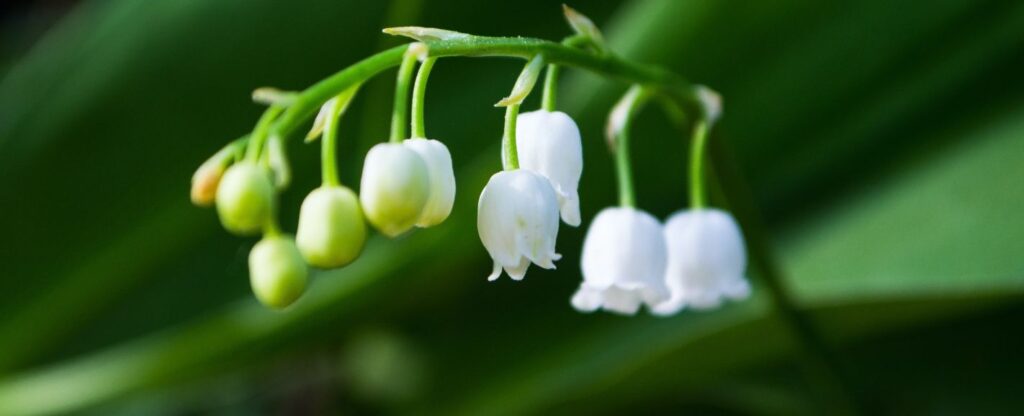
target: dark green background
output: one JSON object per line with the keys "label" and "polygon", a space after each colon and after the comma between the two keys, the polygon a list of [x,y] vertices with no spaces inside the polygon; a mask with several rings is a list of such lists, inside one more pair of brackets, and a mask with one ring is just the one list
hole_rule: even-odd
{"label": "dark green background", "polygon": [[[451,218],[441,226],[392,240],[373,237],[362,259],[341,271],[317,274],[306,296],[283,314],[260,308],[249,292],[245,258],[254,241],[232,237],[220,227],[213,211],[188,204],[189,176],[207,156],[252,127],[262,108],[249,102],[250,90],[264,85],[297,90],[397,41],[380,33],[381,27],[413,24],[487,35],[518,35],[559,39],[569,33],[557,2],[534,1],[178,0],[81,1],[41,34],[31,23],[33,9],[23,9],[4,20],[0,97],[0,290],[0,413],[82,411],[100,414],[465,413],[621,413],[689,410],[698,414],[822,414],[814,384],[797,369],[804,358],[772,313],[772,304],[753,269],[754,297],[713,312],[685,312],[670,319],[579,314],[567,302],[580,280],[578,251],[586,228],[561,227],[558,271],[531,270],[525,282],[485,282],[491,263],[475,232],[475,201],[489,175],[498,169],[502,111],[491,105],[509,92],[521,62],[498,59],[443,59],[435,67],[427,101],[427,134],[448,144],[456,165],[458,199]],[[733,150],[767,228],[788,286],[849,370],[854,393],[871,414],[1007,414],[1024,405],[1021,392],[1024,268],[1024,3],[1016,1],[934,0],[836,2],[629,0],[572,3],[601,26],[614,50],[626,57],[667,67],[723,93],[726,113],[716,137]],[[567,69],[560,101],[584,133],[585,169],[581,190],[584,227],[602,207],[616,203],[612,165],[602,137],[605,114],[626,86]],[[685,204],[686,141],[657,110],[641,115],[633,147],[639,205],[662,219]],[[341,180],[355,188],[365,151],[387,135],[393,71],[365,86],[341,124]],[[296,180],[283,197],[283,227],[293,231],[299,202],[319,181],[318,147],[293,141],[289,149]]]}

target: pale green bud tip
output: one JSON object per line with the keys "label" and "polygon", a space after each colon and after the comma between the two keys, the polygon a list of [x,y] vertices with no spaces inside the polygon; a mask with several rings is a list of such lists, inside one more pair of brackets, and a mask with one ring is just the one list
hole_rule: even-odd
{"label": "pale green bud tip", "polygon": [[251,235],[259,233],[271,217],[274,193],[273,186],[266,170],[252,163],[245,162],[231,166],[224,174],[216,191],[216,201],[218,213],[223,226],[231,232],[242,235]]}
{"label": "pale green bud tip", "polygon": [[339,186],[319,188],[310,193],[302,203],[296,237],[297,245],[304,259],[312,266],[323,268],[337,268],[348,264],[357,258],[363,249],[367,233],[362,211],[356,194],[348,188]]}
{"label": "pale green bud tip", "polygon": [[219,163],[204,163],[195,173],[192,179],[190,196],[194,205],[205,207],[212,206],[215,201],[217,191],[225,170],[224,166]]}
{"label": "pale green bud tip", "polygon": [[249,257],[250,281],[254,294],[261,303],[272,308],[279,309],[289,306],[304,293],[308,278],[308,269],[302,258],[296,245],[290,237],[277,235],[263,238],[252,250]]}

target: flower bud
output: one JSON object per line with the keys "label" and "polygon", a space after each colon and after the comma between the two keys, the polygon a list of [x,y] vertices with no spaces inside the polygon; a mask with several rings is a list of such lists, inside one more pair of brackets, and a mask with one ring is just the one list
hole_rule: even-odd
{"label": "flower bud", "polygon": [[265,237],[255,245],[249,256],[250,282],[254,293],[259,301],[268,307],[279,309],[289,306],[303,294],[308,280],[308,269],[292,239],[288,237],[279,235]]}
{"label": "flower bud", "polygon": [[340,186],[325,186],[315,190],[306,197],[301,206],[296,239],[297,245],[304,259],[312,266],[323,268],[336,268],[349,264],[361,253],[367,234],[362,211],[356,194],[348,188]]}
{"label": "flower bud", "polygon": [[225,170],[224,165],[218,161],[217,163],[204,163],[193,175],[190,194],[193,204],[203,207],[208,207],[213,205],[215,201],[217,191]]}
{"label": "flower bud", "polygon": [[441,141],[419,138],[414,138],[403,141],[403,145],[415,151],[425,162],[429,173],[430,195],[416,225],[423,228],[439,224],[449,216],[453,206],[456,186],[451,157],[447,148]]}
{"label": "flower bud", "polygon": [[250,235],[257,234],[271,217],[274,194],[273,186],[268,174],[265,170],[253,163],[243,162],[234,165],[227,169],[216,191],[216,203],[219,216],[224,227],[231,232],[241,235]]}
{"label": "flower bud", "polygon": [[414,226],[418,221],[430,195],[429,171],[425,162],[414,150],[399,143],[380,143],[371,148],[366,157],[361,180],[360,201],[365,214],[369,222],[385,235],[393,237],[405,232]]}

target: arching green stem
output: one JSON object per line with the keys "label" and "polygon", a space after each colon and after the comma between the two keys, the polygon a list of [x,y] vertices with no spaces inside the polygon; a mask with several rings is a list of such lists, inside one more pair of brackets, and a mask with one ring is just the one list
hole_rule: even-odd
{"label": "arching green stem", "polygon": [[426,138],[424,118],[424,108],[427,83],[433,66],[437,59],[436,57],[429,57],[422,62],[416,76],[413,91],[412,111],[413,115],[411,124],[412,136],[420,138]]}
{"label": "arching green stem", "polygon": [[708,122],[704,120],[700,120],[695,125],[691,142],[690,157],[690,204],[692,209],[700,209],[705,207],[706,201],[704,170],[705,150],[707,138]]}
{"label": "arching green stem", "polygon": [[[612,54],[597,55],[575,47],[539,39],[515,37],[491,37],[469,35],[457,39],[425,41],[430,57],[448,57],[455,56],[478,57],[498,56],[530,59],[542,53],[547,63],[584,69],[626,82],[643,84],[695,104],[691,85],[678,75],[660,68],[625,61]],[[354,64],[317,83],[298,94],[294,101],[274,124],[273,133],[286,137],[302,126],[316,111],[325,102],[354,84],[361,83],[381,72],[402,63],[404,54],[415,43],[395,47],[378,53]]]}
{"label": "arching green stem", "polygon": [[418,57],[416,52],[413,48],[409,48],[405,53],[398,71],[395,88],[390,137],[390,142],[398,142],[408,137],[405,130],[409,109],[409,96],[413,72]]}
{"label": "arching green stem", "polygon": [[557,84],[560,71],[560,66],[553,64],[549,64],[546,71],[542,101],[542,109],[551,112],[556,111],[557,88]]}

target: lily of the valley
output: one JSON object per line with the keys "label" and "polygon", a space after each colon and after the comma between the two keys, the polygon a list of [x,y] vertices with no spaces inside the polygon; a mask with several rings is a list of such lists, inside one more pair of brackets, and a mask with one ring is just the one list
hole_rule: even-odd
{"label": "lily of the valley", "polygon": [[380,143],[369,150],[364,163],[360,189],[360,202],[368,221],[383,234],[393,237],[408,231],[418,222],[430,196],[430,183],[428,165],[417,152],[401,143]]}
{"label": "lily of the valley", "polygon": [[581,223],[578,193],[578,186],[583,167],[581,136],[577,125],[567,113],[539,110],[518,115],[516,130],[519,163],[521,168],[536,172],[548,179],[556,192],[562,220],[570,226],[577,226]]}
{"label": "lily of the valley", "polygon": [[664,229],[668,252],[668,263],[665,279],[671,293],[671,299],[653,309],[657,315],[672,315],[685,308],[702,309],[715,308],[725,299],[739,300],[748,297],[751,288],[744,276],[747,260],[743,237],[737,224],[730,214],[716,209],[696,209],[678,212],[670,217]]}
{"label": "lily of the valley", "polygon": [[456,185],[452,164],[452,158],[446,146],[440,141],[422,138],[412,138],[401,142],[404,146],[416,152],[426,163],[428,174],[430,191],[426,204],[417,220],[416,225],[422,228],[433,226],[443,222],[449,215],[453,207]]}
{"label": "lily of the valley", "polygon": [[518,169],[499,172],[493,175],[481,193],[478,205],[478,231],[483,244],[494,261],[493,271],[487,280],[495,280],[500,276],[502,269],[514,280],[522,280],[531,262],[545,269],[555,269],[554,262],[562,257],[554,251],[559,223],[559,211],[556,193],[546,178],[532,171]]}
{"label": "lily of the valley", "polygon": [[622,314],[633,315],[645,303],[650,309],[669,298],[669,292],[664,281],[666,266],[666,244],[659,221],[644,211],[626,207],[616,207],[603,209],[593,221],[584,240],[582,260],[583,283],[570,301],[577,310],[588,312],[603,309]]}
{"label": "lily of the valley", "polygon": [[301,206],[296,236],[296,244],[304,259],[312,266],[323,268],[335,268],[344,266],[356,259],[363,249],[367,233],[362,211],[356,194],[345,186],[323,186],[311,192],[304,200]]}

